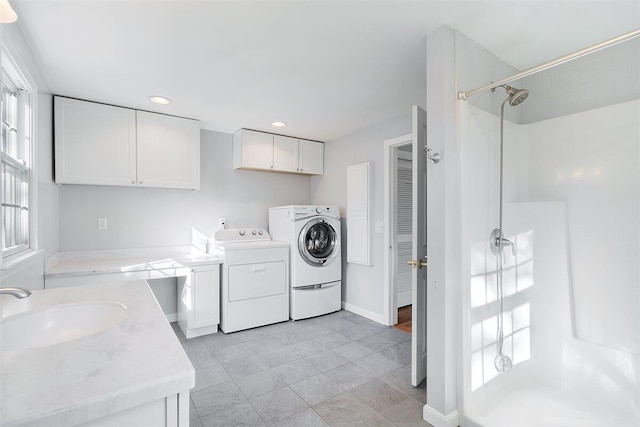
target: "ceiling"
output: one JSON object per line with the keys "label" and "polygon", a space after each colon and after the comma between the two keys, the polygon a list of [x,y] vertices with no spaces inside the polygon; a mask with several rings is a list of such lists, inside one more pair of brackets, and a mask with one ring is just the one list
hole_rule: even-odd
{"label": "ceiling", "polygon": [[[55,94],[199,119],[204,129],[231,133],[242,127],[325,141],[409,112],[412,104],[426,105],[425,36],[443,23],[456,28],[513,66],[521,70],[640,27],[640,3],[636,1],[518,1],[502,2],[468,1],[375,2],[365,1],[201,1],[107,0],[75,1],[41,0],[11,0],[19,16],[18,24],[33,52],[51,92]],[[174,100],[169,106],[154,105],[146,97],[159,94]],[[273,128],[269,123],[279,120],[289,124],[283,128]]]}

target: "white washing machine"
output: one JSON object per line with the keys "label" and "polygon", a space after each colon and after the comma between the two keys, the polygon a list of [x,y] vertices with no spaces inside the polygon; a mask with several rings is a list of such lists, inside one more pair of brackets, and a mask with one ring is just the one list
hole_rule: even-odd
{"label": "white washing machine", "polygon": [[226,229],[217,231],[214,236],[213,249],[224,256],[224,261],[221,267],[221,315],[220,328],[227,333],[289,320],[289,244],[284,242],[272,241],[265,229],[248,229]]}
{"label": "white washing machine", "polygon": [[269,230],[273,238],[291,245],[290,262],[290,286],[290,317],[295,320],[308,318],[341,310],[341,238],[340,215],[338,207],[296,205],[292,206],[269,208]]}

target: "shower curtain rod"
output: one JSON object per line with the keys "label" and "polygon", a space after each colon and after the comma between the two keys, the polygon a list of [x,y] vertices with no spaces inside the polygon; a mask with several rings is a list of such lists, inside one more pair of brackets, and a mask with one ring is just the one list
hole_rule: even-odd
{"label": "shower curtain rod", "polygon": [[561,57],[527,69],[502,80],[492,83],[470,91],[458,91],[458,100],[465,100],[469,97],[486,91],[521,78],[526,77],[535,73],[578,58],[588,54],[633,38],[640,36],[640,29],[638,29],[619,36]]}

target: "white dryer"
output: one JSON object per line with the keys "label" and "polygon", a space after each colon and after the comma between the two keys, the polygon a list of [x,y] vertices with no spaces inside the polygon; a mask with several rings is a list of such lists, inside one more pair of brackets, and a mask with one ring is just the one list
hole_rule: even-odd
{"label": "white dryer", "polygon": [[291,245],[290,261],[290,317],[295,320],[312,317],[341,310],[341,234],[339,209],[336,207],[299,205],[269,208],[269,230],[273,238]]}
{"label": "white dryer", "polygon": [[221,270],[221,311],[220,328],[227,333],[289,320],[289,243],[272,241],[265,229],[225,229],[215,232],[213,250],[222,254],[224,258]]}

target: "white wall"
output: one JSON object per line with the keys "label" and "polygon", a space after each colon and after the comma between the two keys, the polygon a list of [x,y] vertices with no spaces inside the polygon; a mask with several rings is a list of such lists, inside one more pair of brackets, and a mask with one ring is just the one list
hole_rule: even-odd
{"label": "white wall", "polygon": [[[411,119],[410,106],[407,106],[407,115],[393,118],[376,125],[330,141],[325,144],[325,175],[311,178],[311,204],[326,205],[334,205],[340,208],[342,219],[342,247],[343,261],[342,278],[343,282],[342,299],[346,304],[369,313],[375,320],[384,322],[383,285],[383,257],[385,253],[382,233],[374,233],[374,222],[382,222],[384,215],[383,208],[384,140],[411,133]],[[363,162],[372,162],[371,228],[372,267],[346,263],[346,213],[347,199],[346,178],[347,166]]]}
{"label": "white wall", "polygon": [[[62,186],[60,190],[60,251],[66,251],[165,246],[191,244],[192,227],[210,237],[218,228],[218,217],[226,217],[227,227],[257,227],[268,228],[268,207],[292,204],[306,204],[310,203],[308,176],[239,170],[232,170],[232,135],[202,130],[201,135],[201,190],[195,191],[166,189],[68,185]],[[97,217],[108,218],[108,230],[97,230]]]}

